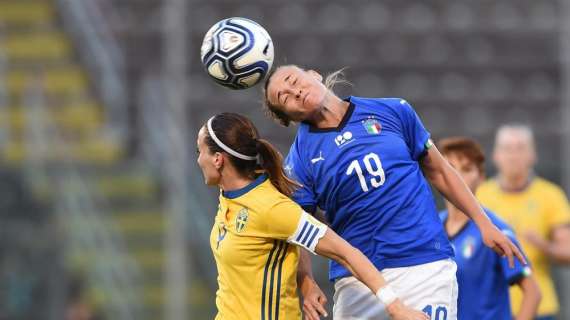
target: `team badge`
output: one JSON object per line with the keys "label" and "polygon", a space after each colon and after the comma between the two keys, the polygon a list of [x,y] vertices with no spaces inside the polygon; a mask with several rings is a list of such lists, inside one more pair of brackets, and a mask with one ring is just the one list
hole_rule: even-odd
{"label": "team badge", "polygon": [[245,228],[248,220],[248,211],[245,207],[238,212],[236,219],[236,232],[238,233],[242,232]]}
{"label": "team badge", "polygon": [[473,256],[475,249],[475,240],[473,237],[469,237],[463,242],[462,247],[462,249],[461,249],[463,257],[467,259],[471,258]]}
{"label": "team badge", "polygon": [[382,127],[379,121],[373,118],[368,118],[370,119],[365,120],[362,122],[364,127],[368,134],[379,134],[381,131]]}

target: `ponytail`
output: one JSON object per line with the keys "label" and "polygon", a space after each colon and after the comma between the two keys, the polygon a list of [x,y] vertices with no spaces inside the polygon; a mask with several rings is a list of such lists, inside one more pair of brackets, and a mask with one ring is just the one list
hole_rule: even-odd
{"label": "ponytail", "polygon": [[282,167],[283,157],[271,143],[264,139],[256,139],[256,147],[258,154],[258,158],[259,166],[268,174],[270,181],[277,190],[288,197],[291,197],[293,193],[300,185],[286,175]]}
{"label": "ponytail", "polygon": [[259,134],[255,126],[247,117],[234,113],[221,113],[209,119],[204,126],[207,130],[205,138],[205,142],[211,152],[223,152],[228,154],[230,162],[242,176],[254,179],[262,172],[267,174],[273,186],[280,192],[289,197],[291,197],[293,193],[300,185],[286,176],[282,167],[283,158],[274,146],[266,140],[259,138]]}

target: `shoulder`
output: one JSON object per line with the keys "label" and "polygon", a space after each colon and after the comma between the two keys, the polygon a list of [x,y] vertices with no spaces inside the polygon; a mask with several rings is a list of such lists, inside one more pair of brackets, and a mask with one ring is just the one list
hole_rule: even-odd
{"label": "shoulder", "polygon": [[492,211],[489,209],[484,207],[483,209],[493,224],[505,234],[511,238],[516,238],[516,237],[513,230],[511,226],[509,225],[497,215]]}
{"label": "shoulder", "polygon": [[277,190],[270,181],[269,179],[263,183],[256,191],[255,199],[259,206],[259,210],[260,214],[266,214],[271,211],[276,209],[283,208],[300,207],[292,200],[288,197]]}
{"label": "shoulder", "polygon": [[479,196],[486,196],[486,195],[496,191],[498,187],[498,185],[496,179],[492,178],[490,178],[484,182],[478,187],[476,192],[478,197]]}
{"label": "shoulder", "polygon": [[409,106],[408,102],[405,99],[397,97],[379,98],[375,98],[361,97],[351,96],[349,101],[359,106],[378,107],[383,107],[392,109],[395,108],[400,108],[400,109],[404,106]]}
{"label": "shoulder", "polygon": [[552,182],[540,177],[536,177],[532,183],[532,187],[539,191],[541,193],[545,195],[552,195],[557,196],[563,194],[564,194],[564,192],[561,187]]}

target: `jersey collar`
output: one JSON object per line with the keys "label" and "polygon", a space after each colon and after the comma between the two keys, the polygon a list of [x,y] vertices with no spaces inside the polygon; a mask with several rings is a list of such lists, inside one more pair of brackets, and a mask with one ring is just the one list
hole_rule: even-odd
{"label": "jersey collar", "polygon": [[227,198],[230,199],[234,199],[243,195],[247,193],[267,180],[268,176],[265,174],[263,174],[258,177],[252,182],[246,186],[242,188],[234,190],[226,191],[222,191],[222,195]]}
{"label": "jersey collar", "polygon": [[447,234],[446,223],[449,217],[449,213],[446,209],[441,213],[440,218],[441,216],[442,220],[444,231],[448,237],[449,240],[451,241],[456,238],[463,233],[470,224],[471,224],[472,220],[468,220],[455,234],[451,235]]}
{"label": "jersey collar", "polygon": [[335,132],[333,131],[339,132],[343,130],[351,116],[355,108],[355,106],[351,101],[351,97],[348,97],[342,100],[349,102],[349,105],[346,112],[337,127],[325,128],[320,128],[316,127],[306,122],[303,122],[307,124],[309,128],[309,132],[315,133],[330,132]]}

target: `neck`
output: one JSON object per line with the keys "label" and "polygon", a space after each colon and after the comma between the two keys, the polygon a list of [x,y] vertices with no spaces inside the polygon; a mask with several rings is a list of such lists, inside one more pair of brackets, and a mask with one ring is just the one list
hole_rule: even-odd
{"label": "neck", "polygon": [[231,191],[240,189],[245,187],[254,181],[252,179],[241,176],[235,172],[231,172],[227,173],[223,173],[219,183],[219,187],[224,191]]}
{"label": "neck", "polygon": [[469,217],[466,215],[456,207],[450,203],[446,201],[446,206],[448,213],[447,219],[445,223],[445,227],[446,231],[449,236],[453,236],[458,233],[469,220]]}
{"label": "neck", "polygon": [[447,207],[448,212],[449,216],[448,217],[448,221],[459,222],[465,222],[469,220],[469,217],[456,207],[452,204],[448,204]]}
{"label": "neck", "polygon": [[329,91],[326,95],[321,108],[314,118],[312,122],[316,127],[321,128],[331,128],[336,127],[339,125],[346,113],[349,103],[341,99]]}
{"label": "neck", "polygon": [[512,175],[510,176],[498,174],[498,181],[501,188],[505,191],[510,191],[515,192],[524,190],[528,185],[532,175],[530,171],[526,171],[518,175]]}

